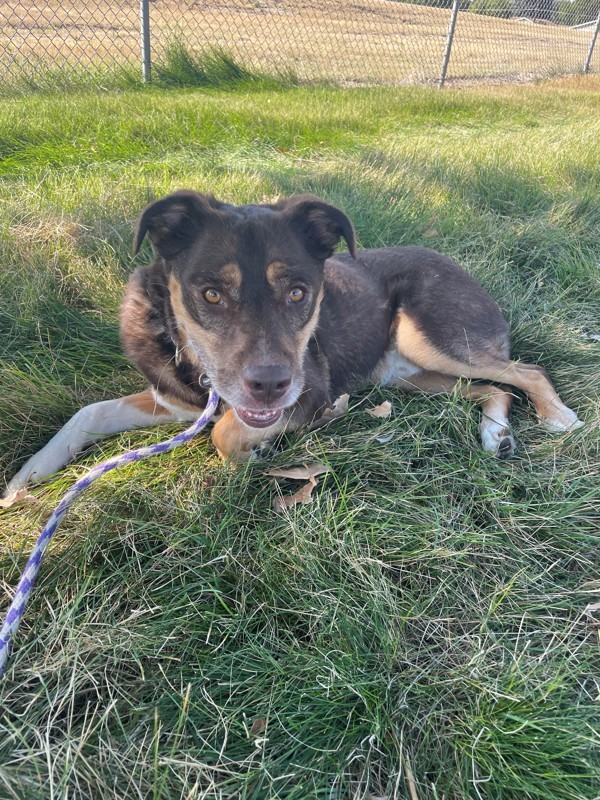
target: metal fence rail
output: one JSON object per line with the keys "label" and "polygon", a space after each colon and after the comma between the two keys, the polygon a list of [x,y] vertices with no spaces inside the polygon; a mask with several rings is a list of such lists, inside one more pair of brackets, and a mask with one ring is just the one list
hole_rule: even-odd
{"label": "metal fence rail", "polygon": [[595,46],[600,20],[600,0],[423,0],[419,3],[385,0],[148,0],[0,0],[0,84],[33,82],[43,72],[64,69],[84,72],[96,69],[117,71],[134,66],[146,80],[150,78],[152,63],[160,64],[176,42],[194,54],[216,48],[228,52],[239,64],[268,73],[290,70],[302,80],[326,78],[346,84],[394,84],[459,82],[481,80],[511,81],[600,69],[600,57]]}

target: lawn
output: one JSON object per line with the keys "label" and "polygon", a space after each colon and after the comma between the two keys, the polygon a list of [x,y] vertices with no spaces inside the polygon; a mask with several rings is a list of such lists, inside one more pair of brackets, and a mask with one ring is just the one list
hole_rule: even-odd
{"label": "lawn", "polygon": [[[149,89],[108,93],[34,94],[0,99],[0,464],[7,479],[78,407],[144,387],[119,352],[117,317],[122,287],[134,265],[150,258],[147,246],[135,261],[129,253],[136,216],[149,199],[185,186],[237,203],[297,192],[313,192],[345,209],[353,218],[362,247],[421,243],[455,256],[494,295],[513,327],[513,356],[546,366],[564,399],[587,424],[571,435],[551,435],[539,427],[527,402],[517,402],[513,418],[519,452],[513,459],[498,462],[479,448],[477,408],[455,397],[409,398],[390,388],[354,394],[346,417],[317,432],[296,434],[263,460],[236,471],[219,461],[205,435],[175,453],[112,472],[80,499],[54,538],[0,689],[0,797],[9,800],[160,798],[488,800],[591,800],[598,795],[597,621],[600,514],[599,389],[600,79],[589,77],[531,86],[455,90],[359,88]],[[34,500],[1,513],[2,586],[10,597],[41,525],[66,488],[89,467],[134,445],[159,441],[180,428],[173,426],[112,437],[33,491]],[[332,470],[321,478],[312,504],[277,513],[272,500],[297,488],[265,473],[270,467],[325,460]],[[393,417],[381,421],[364,412],[385,399],[393,403]]]}

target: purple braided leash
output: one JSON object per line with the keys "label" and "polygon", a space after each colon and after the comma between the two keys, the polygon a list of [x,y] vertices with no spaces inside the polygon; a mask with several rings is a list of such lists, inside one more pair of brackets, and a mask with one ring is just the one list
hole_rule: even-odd
{"label": "purple braided leash", "polygon": [[139,448],[108,459],[90,470],[85,476],[76,481],[64,496],[44,527],[38,539],[20,580],[0,634],[0,677],[2,676],[8,656],[11,641],[16,632],[23,617],[26,605],[38,574],[44,553],[54,533],[74,500],[98,478],[114,469],[148,457],[168,452],[178,446],[187,442],[206,426],[216,410],[220,398],[211,387],[206,407],[199,418],[187,429],[164,442]]}

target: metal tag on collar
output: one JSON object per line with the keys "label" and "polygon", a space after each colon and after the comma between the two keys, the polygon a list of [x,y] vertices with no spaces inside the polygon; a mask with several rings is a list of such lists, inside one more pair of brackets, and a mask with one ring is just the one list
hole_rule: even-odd
{"label": "metal tag on collar", "polygon": [[200,386],[205,389],[210,389],[211,387],[211,382],[208,376],[205,373],[200,376],[199,381]]}

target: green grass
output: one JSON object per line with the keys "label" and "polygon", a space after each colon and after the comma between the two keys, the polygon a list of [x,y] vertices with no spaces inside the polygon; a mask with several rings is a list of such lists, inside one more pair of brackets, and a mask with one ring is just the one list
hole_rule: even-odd
{"label": "green grass", "polygon": [[[599,779],[593,614],[585,606],[597,600],[600,490],[598,390],[600,321],[598,243],[600,224],[600,122],[597,78],[542,86],[463,91],[308,88],[125,90],[118,93],[33,94],[0,100],[0,459],[7,478],[82,404],[136,390],[144,384],[119,353],[117,313],[123,285],[134,264],[129,253],[135,217],[149,198],[189,186],[237,203],[310,190],[343,207],[353,217],[362,246],[422,243],[455,256],[493,293],[512,325],[514,356],[547,366],[564,400],[587,422],[575,435],[554,437],[541,430],[524,401],[514,408],[518,456],[500,463],[479,449],[477,409],[454,397],[409,398],[389,389],[353,395],[349,416],[319,432],[298,434],[266,461],[234,472],[220,462],[203,436],[180,451],[112,473],[78,502],[54,539],[0,689],[0,797],[36,800],[56,798],[241,798],[245,800],[377,797],[442,800],[593,800]],[[4,587],[11,592],[48,511],[84,468],[128,447],[164,439],[170,428],[124,434],[105,442],[34,491],[36,501],[2,513]],[[265,476],[267,466],[326,460],[333,471],[322,478],[313,503],[278,516],[272,509],[273,497],[294,487]],[[395,404],[392,420],[375,420],[362,411],[386,398]]]}
{"label": "green grass", "polygon": [[[286,89],[300,85],[300,80],[291,67],[272,68],[269,73],[247,67],[239,63],[225,50],[215,47],[200,51],[190,49],[176,36],[167,43],[161,56],[153,61],[149,80],[154,88],[192,87],[213,88],[224,90],[247,90]],[[29,61],[12,66],[21,67],[21,73],[14,69],[11,80],[0,84],[0,97],[10,98],[33,94],[79,93],[83,91],[98,91],[103,92],[119,90],[132,91],[144,88],[140,64],[136,61],[118,60],[112,67],[93,65],[54,64],[43,58],[33,64]],[[315,81],[310,83],[325,85],[325,80]]]}
{"label": "green grass", "polygon": [[267,89],[290,88],[299,85],[300,81],[290,68],[269,74],[264,74],[241,65],[224,49],[212,48],[198,54],[190,50],[181,40],[173,39],[166,48],[164,56],[158,61],[153,70],[152,82],[163,87],[196,87],[226,89]]}

